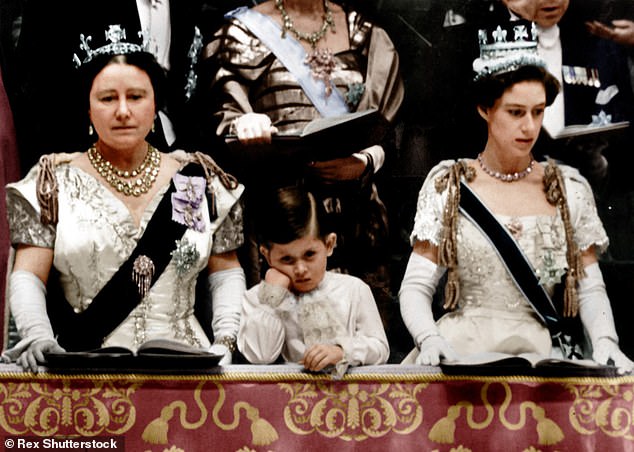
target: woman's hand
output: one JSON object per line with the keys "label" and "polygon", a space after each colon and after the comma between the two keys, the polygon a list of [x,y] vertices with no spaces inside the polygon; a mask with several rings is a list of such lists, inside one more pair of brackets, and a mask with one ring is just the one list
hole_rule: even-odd
{"label": "woman's hand", "polygon": [[440,358],[443,357],[449,361],[457,360],[458,357],[452,346],[440,335],[434,335],[428,337],[423,340],[419,347],[420,351],[415,364],[437,366],[440,362]]}
{"label": "woman's hand", "polygon": [[619,374],[631,373],[634,369],[634,364],[620,349],[617,343],[607,337],[602,337],[597,340],[597,345],[594,345],[593,354],[593,360],[600,364],[608,364],[610,360],[612,361],[617,368]]}
{"label": "woman's hand", "polygon": [[303,359],[299,362],[307,369],[313,371],[320,371],[330,365],[335,365],[343,359],[343,349],[337,345],[318,344],[310,347],[305,353]]}
{"label": "woman's hand", "polygon": [[351,156],[327,161],[317,162],[311,162],[309,165],[312,173],[326,182],[332,182],[350,180],[355,180],[360,178],[366,169],[366,163],[357,157]]}
{"label": "woman's hand", "polygon": [[278,129],[272,125],[271,120],[267,115],[256,113],[247,113],[237,118],[233,121],[232,128],[241,144],[266,144],[271,143],[272,135],[278,132]]}
{"label": "woman's hand", "polygon": [[55,352],[57,353],[66,351],[54,340],[41,340],[33,343],[20,355],[16,361],[16,363],[26,371],[37,373],[39,364],[45,364],[46,362],[44,355],[47,352]]}

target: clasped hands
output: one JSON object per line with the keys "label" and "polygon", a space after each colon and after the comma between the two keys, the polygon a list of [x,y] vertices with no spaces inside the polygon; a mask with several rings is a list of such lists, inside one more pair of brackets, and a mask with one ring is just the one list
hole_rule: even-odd
{"label": "clasped hands", "polygon": [[[272,124],[271,120],[267,115],[258,113],[247,113],[233,120],[232,128],[241,144],[246,145],[250,145],[267,144],[271,143],[273,134],[278,133],[278,129]],[[327,182],[332,182],[344,180],[355,180],[361,177],[366,168],[366,163],[360,159],[353,156],[341,158],[326,161],[310,162],[309,167],[309,171],[315,176]]]}

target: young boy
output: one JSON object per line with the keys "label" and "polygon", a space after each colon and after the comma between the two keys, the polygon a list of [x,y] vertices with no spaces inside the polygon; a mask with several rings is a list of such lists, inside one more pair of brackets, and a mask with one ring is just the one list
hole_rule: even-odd
{"label": "young boy", "polygon": [[277,190],[272,202],[262,203],[267,209],[261,216],[257,231],[260,238],[260,251],[270,266],[263,281],[247,291],[243,301],[241,323],[238,335],[238,348],[250,363],[273,363],[281,354],[287,362],[299,362],[310,371],[332,370],[334,376],[341,377],[349,366],[383,364],[389,356],[389,344],[371,290],[365,283],[356,277],[327,271],[327,260],[336,245],[336,234],[329,232],[324,220],[323,208],[316,203],[313,195],[295,187]]}

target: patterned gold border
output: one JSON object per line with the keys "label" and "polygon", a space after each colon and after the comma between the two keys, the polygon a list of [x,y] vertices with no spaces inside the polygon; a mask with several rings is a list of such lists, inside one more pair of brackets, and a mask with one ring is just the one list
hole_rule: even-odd
{"label": "patterned gold border", "polygon": [[[118,374],[90,373],[77,374],[53,373],[4,372],[0,372],[0,379],[27,380],[79,380],[83,379],[112,381],[124,379],[131,381],[202,381],[239,382],[243,381],[256,382],[301,381],[334,381],[330,376],[295,372],[284,373],[270,372],[229,372],[221,374],[159,374],[125,373]],[[393,382],[446,382],[467,380],[476,382],[547,383],[561,383],[595,385],[611,385],[634,384],[634,376],[610,377],[558,377],[508,376],[493,376],[453,375],[418,373],[356,373],[346,375],[339,381],[368,381]]]}

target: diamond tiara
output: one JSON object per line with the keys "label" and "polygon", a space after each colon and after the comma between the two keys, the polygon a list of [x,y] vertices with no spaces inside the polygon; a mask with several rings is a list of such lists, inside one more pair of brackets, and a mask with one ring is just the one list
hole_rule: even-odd
{"label": "diamond tiara", "polygon": [[148,51],[148,41],[142,32],[137,33],[142,41],[142,44],[126,41],[126,30],[120,25],[110,25],[105,32],[105,41],[108,43],[93,50],[90,46],[92,39],[91,35],[80,34],[80,50],[84,51],[86,55],[83,60],[75,53],[72,58],[76,68],[91,61],[94,58],[100,55],[107,55],[126,54],[138,52],[144,52]]}
{"label": "diamond tiara", "polygon": [[474,81],[492,75],[515,70],[520,67],[529,65],[543,67],[547,67],[544,59],[538,55],[537,30],[535,23],[531,23],[530,32],[527,23],[523,22],[510,22],[504,29],[500,24],[492,31],[484,29],[478,30],[478,37],[480,49],[480,57],[473,61],[473,69],[475,73]]}

